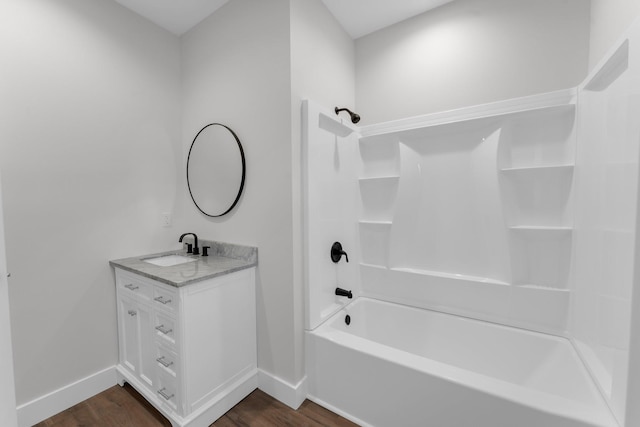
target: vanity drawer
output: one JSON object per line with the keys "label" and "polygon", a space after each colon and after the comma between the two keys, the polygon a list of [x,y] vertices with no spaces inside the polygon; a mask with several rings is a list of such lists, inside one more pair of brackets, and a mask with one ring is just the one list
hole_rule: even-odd
{"label": "vanity drawer", "polygon": [[116,270],[116,281],[118,289],[127,295],[140,298],[147,300],[151,300],[153,293],[153,285],[138,276],[124,272],[120,270]]}
{"label": "vanity drawer", "polygon": [[166,309],[174,313],[177,307],[178,299],[178,295],[176,291],[159,285],[155,285],[154,288],[153,295],[154,307],[158,307]]}
{"label": "vanity drawer", "polygon": [[176,339],[176,322],[173,316],[168,315],[160,312],[156,312],[154,319],[154,327],[156,334],[160,341],[166,345],[170,345],[172,349],[175,349]]}
{"label": "vanity drawer", "polygon": [[179,396],[176,378],[173,377],[161,371],[158,374],[158,379],[156,388],[156,392],[159,399],[163,404],[166,404],[174,410],[176,410],[179,406]]}
{"label": "vanity drawer", "polygon": [[157,362],[158,370],[163,371],[171,376],[175,378],[177,375],[178,366],[176,353],[170,350],[162,345],[158,344],[156,347],[156,356],[155,361]]}

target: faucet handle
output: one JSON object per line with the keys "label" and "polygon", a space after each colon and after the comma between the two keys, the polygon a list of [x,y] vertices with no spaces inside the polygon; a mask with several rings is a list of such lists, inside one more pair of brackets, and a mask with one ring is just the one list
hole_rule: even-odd
{"label": "faucet handle", "polygon": [[347,253],[344,251],[342,246],[340,242],[334,242],[331,248],[331,253],[330,251],[331,259],[334,263],[335,263],[339,262],[342,256],[344,255],[347,263],[349,262]]}
{"label": "faucet handle", "polygon": [[186,243],[187,249],[187,253],[193,253],[193,245],[190,243]]}
{"label": "faucet handle", "polygon": [[207,256],[209,255],[208,253],[208,249],[211,247],[209,246],[203,246],[202,249],[202,256],[205,257],[203,256]]}

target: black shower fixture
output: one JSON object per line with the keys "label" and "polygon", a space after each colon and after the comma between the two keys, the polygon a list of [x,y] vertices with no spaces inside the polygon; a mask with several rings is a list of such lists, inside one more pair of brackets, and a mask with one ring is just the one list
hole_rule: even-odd
{"label": "black shower fixture", "polygon": [[360,116],[346,108],[341,108],[335,107],[335,112],[337,116],[341,111],[345,111],[348,112],[351,118],[352,123],[357,124],[360,120]]}

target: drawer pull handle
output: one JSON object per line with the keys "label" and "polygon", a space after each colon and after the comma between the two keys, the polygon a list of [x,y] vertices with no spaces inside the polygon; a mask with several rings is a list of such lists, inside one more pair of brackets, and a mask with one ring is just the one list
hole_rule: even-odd
{"label": "drawer pull handle", "polygon": [[128,284],[124,286],[126,288],[132,291],[134,291],[140,288],[138,287],[140,286],[137,286],[132,284]]}
{"label": "drawer pull handle", "polygon": [[159,389],[157,393],[162,396],[165,400],[169,400],[173,398],[174,396],[174,394],[169,395],[165,392],[166,388]]}
{"label": "drawer pull handle", "polygon": [[164,360],[165,358],[165,356],[162,356],[158,358],[157,357],[156,361],[164,366],[168,368],[169,366],[173,365],[173,361],[170,361],[168,362]]}
{"label": "drawer pull handle", "polygon": [[172,300],[170,299],[166,299],[162,296],[160,296],[155,298],[154,299],[154,300],[161,303],[166,305],[167,304],[171,303]]}
{"label": "drawer pull handle", "polygon": [[136,316],[137,314],[137,312],[133,310],[128,310],[128,314],[131,316]]}
{"label": "drawer pull handle", "polygon": [[155,329],[162,333],[166,335],[172,332],[172,329],[165,329],[163,323],[162,325],[156,326]]}

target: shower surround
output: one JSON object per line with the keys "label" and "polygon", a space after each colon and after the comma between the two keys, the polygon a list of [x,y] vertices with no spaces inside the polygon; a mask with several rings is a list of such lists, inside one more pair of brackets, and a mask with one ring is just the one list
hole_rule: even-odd
{"label": "shower surround", "polygon": [[[417,413],[396,411],[390,401],[417,401],[414,393],[427,393],[434,401],[425,407],[424,417],[443,420],[437,425],[478,426],[510,425],[518,416],[531,421],[553,416],[539,426],[634,426],[627,418],[629,353],[638,177],[638,147],[640,140],[640,52],[632,42],[640,42],[640,31],[636,25],[579,88],[358,128],[308,100],[302,108],[305,121],[303,151],[305,222],[305,274],[307,290],[307,357],[310,398],[364,425],[386,426],[385,413],[394,412],[397,425],[422,425]],[[474,337],[487,337],[502,362],[490,369],[508,369],[508,364],[522,362],[518,342],[526,340],[534,356],[527,372],[520,372],[512,382],[496,370],[490,376],[521,388],[504,394],[512,404],[500,419],[503,401],[493,399],[502,393],[480,381]],[[584,383],[595,392],[588,404],[595,412],[576,410],[573,415],[564,414],[549,396],[558,396],[560,386],[551,379],[541,390],[530,386],[538,374],[575,371],[573,391]],[[434,311],[514,328],[499,339],[490,333],[466,334],[433,321],[439,317]],[[454,416],[454,393],[432,393],[442,381],[451,381],[466,390],[475,390],[469,399],[487,404],[468,406],[468,418]],[[358,308],[374,306],[374,299],[425,311],[420,327],[395,308],[379,318],[381,310]],[[332,263],[328,254],[332,242],[340,241],[353,262]],[[421,372],[419,385],[388,384],[390,371],[409,378],[411,372]],[[355,302],[333,294],[336,286],[354,291]],[[448,342],[451,358],[434,358],[439,345]],[[585,403],[577,394],[564,393],[568,406]],[[467,363],[457,364],[453,355],[466,351]],[[381,342],[374,338],[389,335],[403,338]],[[358,401],[364,398],[371,410],[362,412]],[[558,343],[555,351],[543,351],[547,342]],[[340,358],[353,362],[342,371]],[[487,323],[477,331],[488,331],[496,327]],[[403,343],[415,342],[419,349],[408,349]],[[391,388],[386,394],[372,387]],[[450,374],[461,369],[468,375]],[[353,333],[365,327],[367,334]],[[343,320],[350,313],[350,326]]]}

